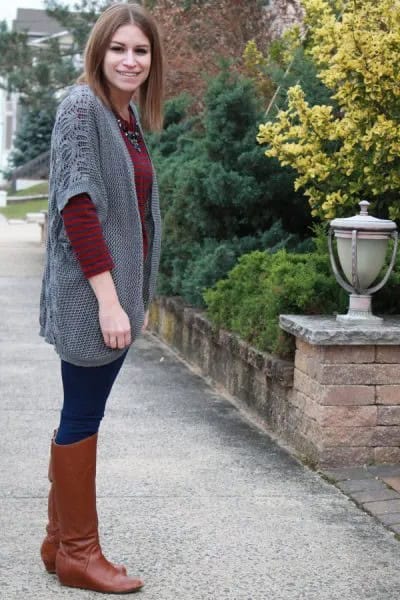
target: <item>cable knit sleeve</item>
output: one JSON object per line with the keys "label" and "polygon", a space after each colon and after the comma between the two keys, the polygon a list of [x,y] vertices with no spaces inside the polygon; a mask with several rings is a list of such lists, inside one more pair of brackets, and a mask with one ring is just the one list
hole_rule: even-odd
{"label": "cable knit sleeve", "polygon": [[60,212],[64,209],[70,198],[79,194],[88,194],[96,209],[98,217],[101,223],[105,220],[107,213],[107,196],[102,176],[99,157],[100,153],[96,119],[96,101],[92,94],[82,87],[69,95],[62,101],[58,109],[53,130],[51,149],[52,154],[51,159],[52,170],[50,176],[55,183],[55,194],[57,207]]}

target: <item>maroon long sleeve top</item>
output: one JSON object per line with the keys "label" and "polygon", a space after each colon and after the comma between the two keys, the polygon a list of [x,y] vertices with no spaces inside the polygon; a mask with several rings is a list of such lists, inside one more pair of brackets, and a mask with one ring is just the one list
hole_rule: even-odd
{"label": "maroon long sleeve top", "polygon": [[[66,232],[70,241],[71,245],[86,278],[92,277],[103,272],[112,270],[114,266],[113,260],[104,238],[102,229],[95,206],[88,194],[80,194],[70,199],[62,212],[62,216]],[[152,166],[142,136],[139,137],[140,152],[136,150],[121,129],[121,134],[131,157],[135,180],[135,184],[142,229],[144,258],[148,251],[148,242],[145,224],[145,218],[152,187]],[[134,116],[130,109],[130,122],[126,121],[120,117],[124,127],[133,132],[136,125]]]}

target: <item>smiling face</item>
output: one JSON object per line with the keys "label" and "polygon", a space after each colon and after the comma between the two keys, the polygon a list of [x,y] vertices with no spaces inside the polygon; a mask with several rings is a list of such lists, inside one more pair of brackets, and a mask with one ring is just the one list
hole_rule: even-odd
{"label": "smiling face", "polygon": [[113,36],[105,54],[102,67],[103,73],[109,87],[109,91],[112,99],[116,106],[122,106],[127,104],[132,96],[138,89],[148,78],[151,66],[151,48],[150,41],[140,28],[132,24],[128,24],[118,28]]}

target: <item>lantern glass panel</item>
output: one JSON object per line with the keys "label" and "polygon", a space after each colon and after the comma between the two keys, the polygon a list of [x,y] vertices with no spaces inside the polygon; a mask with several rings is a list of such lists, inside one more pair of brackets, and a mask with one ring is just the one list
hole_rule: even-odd
{"label": "lantern glass panel", "polygon": [[[360,288],[365,290],[369,288],[379,275],[384,264],[388,243],[388,239],[371,239],[369,236],[364,238],[360,235],[357,239],[357,268]],[[347,235],[342,237],[339,233],[337,237],[337,246],[338,254],[342,269],[349,283],[352,285],[352,238]]]}

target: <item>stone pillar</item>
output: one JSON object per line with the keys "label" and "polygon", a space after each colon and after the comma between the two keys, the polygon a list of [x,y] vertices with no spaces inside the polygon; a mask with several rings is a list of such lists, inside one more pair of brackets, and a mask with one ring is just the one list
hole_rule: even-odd
{"label": "stone pillar", "polygon": [[337,466],[400,461],[400,317],[388,319],[381,326],[364,328],[339,324],[334,317],[282,315],[280,319],[281,327],[296,337],[296,348],[293,393],[291,397],[291,436],[298,449],[313,462],[322,466]]}

